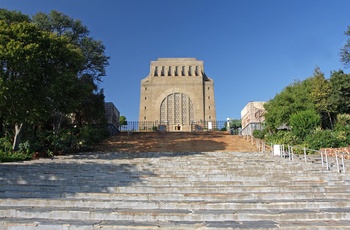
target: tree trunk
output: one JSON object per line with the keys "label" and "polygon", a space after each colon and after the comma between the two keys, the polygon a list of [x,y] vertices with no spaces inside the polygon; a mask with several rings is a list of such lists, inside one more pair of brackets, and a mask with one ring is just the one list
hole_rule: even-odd
{"label": "tree trunk", "polygon": [[55,112],[53,116],[54,118],[53,130],[55,135],[59,133],[60,128],[62,121],[62,113],[58,112]]}
{"label": "tree trunk", "polygon": [[331,130],[334,130],[332,119],[330,112],[327,112],[329,119],[331,127]]}
{"label": "tree trunk", "polygon": [[12,147],[14,151],[17,151],[19,148],[19,143],[20,145],[21,138],[23,131],[23,123],[19,124],[15,124],[15,134],[13,143],[13,147]]}

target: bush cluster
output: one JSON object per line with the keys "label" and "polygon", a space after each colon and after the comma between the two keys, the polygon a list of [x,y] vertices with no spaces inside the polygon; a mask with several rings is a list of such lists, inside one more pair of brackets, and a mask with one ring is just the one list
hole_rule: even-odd
{"label": "bush cluster", "polygon": [[58,132],[48,131],[42,131],[34,137],[31,136],[20,144],[19,151],[12,151],[12,141],[9,137],[0,138],[0,162],[9,161],[14,161],[30,159],[34,158],[34,154],[40,154],[40,156],[50,156],[58,154],[73,152],[84,151],[91,149],[93,145],[101,141],[108,136],[108,130],[103,126],[89,126],[87,125],[80,128],[74,127],[63,129]]}
{"label": "bush cluster", "polygon": [[266,129],[262,131],[255,130],[253,135],[255,138],[264,139],[267,143],[281,144],[285,144],[303,147],[306,147],[310,149],[318,150],[322,148],[334,148],[345,147],[350,144],[350,115],[346,114],[342,114],[337,116],[337,121],[333,130],[329,129],[313,128],[303,129],[304,126],[297,127],[297,131],[280,130],[272,134],[267,133]]}
{"label": "bush cluster", "polygon": [[32,154],[27,152],[22,151],[18,151],[16,152],[12,150],[12,142],[10,138],[6,136],[1,138],[0,139],[0,162],[4,162],[19,161],[30,159],[32,158]]}

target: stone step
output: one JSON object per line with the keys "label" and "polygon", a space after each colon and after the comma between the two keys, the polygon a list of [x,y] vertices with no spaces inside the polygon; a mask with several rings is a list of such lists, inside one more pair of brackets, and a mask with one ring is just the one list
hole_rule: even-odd
{"label": "stone step", "polygon": [[291,173],[273,173],[249,174],[245,172],[234,172],[210,173],[202,172],[201,174],[187,173],[170,174],[165,173],[159,174],[151,174],[146,171],[141,172],[129,172],[129,175],[124,175],[121,173],[116,173],[112,175],[99,176],[99,175],[72,175],[43,174],[41,178],[31,176],[27,176],[9,175],[2,177],[0,184],[12,183],[17,183],[22,184],[31,182],[35,183],[55,181],[69,182],[72,181],[77,183],[81,182],[94,182],[98,183],[100,181],[125,181],[129,180],[132,181],[138,178],[149,181],[161,181],[172,180],[172,181],[180,179],[183,181],[206,181],[211,182],[212,180],[221,181],[233,181],[240,182],[249,181],[249,179],[256,181],[329,181],[343,181],[348,183],[350,180],[340,176],[329,176],[322,174],[307,173],[303,175]]}
{"label": "stone step", "polygon": [[[249,172],[254,175],[258,172],[251,169],[262,170],[260,173],[264,172],[287,173],[309,173],[320,174],[328,172],[325,167],[318,167],[302,165],[300,166],[290,163],[283,162],[283,165],[277,166],[272,164],[264,165],[242,165],[238,164],[224,165],[221,164],[217,165],[213,163],[210,165],[205,166],[185,165],[176,165],[175,163],[170,165],[159,163],[151,163],[146,160],[142,163],[130,161],[127,163],[116,162],[109,166],[104,165],[100,162],[95,162],[96,165],[79,163],[74,167],[72,168],[66,164],[58,164],[58,168],[51,167],[56,163],[48,163],[42,166],[39,164],[35,166],[19,165],[6,165],[7,167],[2,166],[3,171],[0,172],[0,177],[1,177],[15,173],[25,173],[29,171],[35,173],[65,175],[69,175],[73,172],[79,175],[85,173],[90,176],[93,171],[97,175],[120,173],[132,172],[136,172],[145,170],[149,170],[155,173],[177,173],[175,172],[184,173],[203,171],[206,172],[212,171],[217,173],[229,171],[230,172]],[[96,166],[100,164],[100,168]],[[212,168],[216,166],[216,170]],[[33,175],[26,175],[28,176],[34,176]]]}
{"label": "stone step", "polygon": [[10,163],[0,164],[0,229],[70,229],[206,229],[258,228],[263,229],[279,228],[292,229],[345,229],[350,227],[350,180],[349,173],[335,173],[310,163],[292,162],[282,158],[268,156],[258,153],[247,154],[235,153],[140,153],[136,154],[102,153],[85,153],[21,163]]}
{"label": "stone step", "polygon": [[[181,169],[183,167],[195,169],[201,169],[212,168],[212,166],[216,164],[220,165],[222,169],[228,169],[234,167],[243,169],[247,168],[262,167],[270,166],[267,168],[282,169],[287,169],[282,166],[286,164],[291,165],[296,169],[305,171],[309,169],[313,169],[315,165],[301,162],[298,163],[284,160],[280,161],[266,162],[251,162],[245,159],[241,161],[237,158],[223,159],[220,161],[216,161],[212,159],[190,159],[185,158],[184,161],[180,161],[180,159],[169,158],[164,161],[152,161],[148,159],[144,159],[143,161],[131,160],[125,161],[125,163],[137,163],[142,165],[143,162],[148,162],[150,163],[149,167],[158,170],[163,170],[152,166],[160,164],[168,167],[164,168],[166,170],[170,168],[177,168]],[[101,165],[89,165],[94,161],[88,162],[84,162],[84,161],[73,163],[77,165],[68,165],[64,163],[56,162],[55,160],[50,162],[41,162],[49,164],[39,169],[55,170],[53,169],[61,170],[62,166],[67,169],[76,170],[88,170],[93,168],[97,171],[105,171],[107,167],[107,169],[112,169],[112,165],[108,165],[101,166],[105,163],[113,163],[113,161],[98,161]],[[8,163],[3,166],[5,170],[11,168],[18,170],[30,168],[34,171],[38,171],[38,166],[41,164],[24,165],[20,165],[13,163]],[[201,163],[201,160],[212,162],[210,164],[206,163]],[[192,165],[188,163],[192,161]],[[121,161],[114,161],[117,162],[123,162]]]}
{"label": "stone step", "polygon": [[276,209],[235,209],[217,210],[213,209],[209,210],[205,209],[201,210],[177,209],[121,209],[117,208],[111,209],[84,208],[80,207],[67,209],[63,207],[61,208],[56,207],[53,209],[50,207],[16,207],[15,211],[12,207],[0,207],[0,218],[35,218],[39,217],[43,219],[56,220],[64,220],[77,219],[83,221],[89,221],[93,220],[97,221],[104,220],[155,221],[160,219],[166,221],[257,221],[261,220],[274,221],[292,220],[296,221],[313,220],[350,220],[350,208],[337,208],[315,209],[290,209],[286,210]]}
{"label": "stone step", "polygon": [[295,199],[291,200],[252,200],[214,201],[210,202],[204,201],[143,201],[133,200],[125,202],[121,200],[117,201],[109,200],[100,200],[86,199],[82,200],[78,199],[35,199],[32,198],[28,199],[0,199],[0,206],[5,207],[12,207],[12,209],[16,209],[18,207],[46,207],[73,208],[77,207],[88,208],[92,207],[101,209],[105,208],[110,209],[114,208],[127,209],[187,209],[194,210],[212,209],[216,210],[237,209],[280,209],[284,210],[291,209],[315,209],[338,208],[340,207],[345,208],[350,207],[350,200],[344,199],[343,200],[335,198],[331,199],[313,199],[311,203],[309,199],[299,200]]}
{"label": "stone step", "polygon": [[[226,187],[252,187],[250,186],[259,187],[290,187],[300,186],[307,187],[311,186],[314,187],[324,187],[331,186],[348,187],[350,184],[350,180],[308,180],[274,181],[247,181],[194,181],[190,182],[178,180],[155,180],[153,181],[149,180],[145,180],[134,186],[157,187]],[[0,183],[0,191],[4,191],[3,187],[8,186],[14,186],[18,185],[19,187],[28,185],[29,186],[79,186],[102,187],[122,187],[128,184],[133,181],[129,181],[93,180],[59,180],[37,181],[18,180],[12,183],[6,182]]]}
{"label": "stone step", "polygon": [[258,192],[256,193],[218,193],[214,194],[192,193],[166,194],[162,193],[163,194],[148,193],[150,194],[132,194],[134,193],[126,194],[98,193],[67,193],[62,196],[66,198],[85,199],[123,200],[127,201],[134,200],[159,201],[174,201],[178,200],[189,201],[222,201],[245,200],[255,201],[258,200],[264,200],[268,201],[277,199],[282,200],[305,199],[350,199],[350,193],[347,192],[343,193],[333,192],[335,193],[315,193],[311,192],[309,193],[301,192],[271,193]]}
{"label": "stone step", "polygon": [[[33,164],[26,165],[15,163],[2,163],[4,169],[14,169],[19,171],[29,169],[35,171],[39,171],[39,167],[50,171],[54,169],[58,170],[62,170],[62,167],[73,170],[88,170],[92,168],[97,172],[103,172],[107,170],[113,170],[116,163],[123,164],[128,164],[133,163],[135,168],[144,166],[158,170],[177,169],[185,168],[188,169],[201,169],[212,168],[213,165],[220,165],[220,167],[216,170],[234,168],[252,168],[256,167],[260,168],[265,167],[269,169],[286,169],[284,170],[294,169],[306,171],[311,169],[322,168],[321,165],[310,164],[302,162],[295,162],[277,159],[270,162],[251,162],[246,159],[240,160],[234,157],[229,159],[223,159],[219,161],[215,161],[214,159],[190,159],[186,158],[182,159],[168,158],[157,161],[148,158],[141,160],[143,161],[133,159],[127,160],[117,160],[111,161],[99,160],[84,162],[85,161],[76,162],[69,164],[63,162],[59,162],[55,160]],[[157,165],[168,166],[165,168],[158,168]],[[206,163],[201,163],[202,160],[211,162],[210,164]],[[288,165],[293,168],[284,168],[283,165]],[[46,166],[40,166],[40,165],[46,163]],[[115,169],[123,169],[121,166]],[[188,163],[192,161],[192,164]]]}
{"label": "stone step", "polygon": [[[51,179],[60,178],[66,178],[83,177],[87,178],[92,177],[109,177],[118,174],[127,176],[131,171],[136,175],[141,174],[148,175],[166,175],[170,176],[177,175],[181,176],[194,175],[198,175],[199,173],[208,175],[213,174],[229,174],[238,173],[241,175],[254,177],[258,176],[267,175],[313,175],[320,176],[330,174],[329,176],[334,178],[341,177],[346,174],[336,174],[327,170],[325,168],[313,168],[309,170],[305,169],[295,169],[294,166],[284,165],[280,168],[273,167],[273,165],[268,167],[267,166],[261,167],[248,167],[234,165],[230,167],[215,166],[215,165],[205,167],[183,166],[171,166],[162,165],[163,169],[154,169],[150,166],[135,168],[131,168],[124,166],[114,165],[114,168],[106,168],[105,171],[99,171],[94,167],[89,166],[88,168],[84,169],[77,167],[73,169],[68,168],[64,165],[61,165],[60,169],[40,167],[34,169],[30,167],[24,167],[21,169],[15,167],[11,169],[10,168],[6,169],[0,173],[0,180],[5,180],[14,175],[25,174],[24,179],[25,178],[36,179],[45,179],[45,177],[51,177]],[[213,170],[212,167],[220,167],[220,170]],[[25,175],[28,171],[33,173],[29,175]],[[131,166],[132,162],[129,163]]]}
{"label": "stone step", "polygon": [[327,198],[350,199],[350,193],[348,192],[317,193],[313,192],[300,192],[296,191],[292,192],[263,192],[249,193],[251,192],[243,193],[168,193],[170,194],[162,193],[161,194],[155,193],[118,193],[109,193],[102,189],[99,191],[91,191],[88,193],[82,193],[78,192],[70,193],[63,191],[4,191],[0,193],[0,198],[65,198],[86,199],[121,200],[130,201],[128,200],[164,201],[168,200],[171,201],[180,199],[186,201],[210,201],[225,200],[225,201],[238,199],[243,200],[262,200],[285,199],[289,200],[296,199],[323,199]]}
{"label": "stone step", "polygon": [[303,192],[307,193],[324,192],[331,193],[335,192],[342,193],[350,192],[350,187],[346,185],[330,186],[322,186],[308,185],[310,186],[296,185],[292,186],[290,185],[281,187],[271,186],[219,186],[209,187],[204,185],[204,182],[203,185],[194,187],[190,186],[150,186],[146,185],[142,186],[138,185],[130,187],[128,186],[121,186],[115,187],[86,185],[84,186],[78,186],[70,185],[72,186],[58,185],[31,185],[25,184],[21,185],[2,185],[0,189],[0,194],[3,192],[50,192],[55,193],[58,191],[68,193],[99,191],[116,194],[127,194],[136,193],[141,194],[146,193],[163,193],[167,194],[188,193],[224,194],[229,193],[282,193]]}
{"label": "stone step", "polygon": [[[201,170],[200,171],[196,170],[180,171],[151,171],[148,169],[144,169],[137,171],[130,171],[107,173],[101,174],[97,173],[93,173],[93,168],[88,174],[81,171],[73,172],[70,174],[65,174],[50,172],[37,172],[36,176],[34,175],[26,175],[23,173],[15,171],[0,176],[0,184],[4,181],[15,180],[24,181],[28,180],[39,181],[62,180],[83,180],[90,181],[98,179],[109,179],[113,178],[117,179],[121,177],[125,179],[132,178],[136,176],[142,176],[151,178],[154,177],[160,178],[185,177],[205,178],[208,176],[235,176],[235,178],[249,177],[254,178],[259,177],[268,179],[269,178],[278,178],[283,179],[283,177],[289,177],[297,179],[302,178],[306,179],[311,177],[316,178],[316,177],[324,180],[329,179],[335,179],[346,180],[346,174],[335,174],[331,172],[324,171],[308,172],[289,171],[267,170],[259,173],[255,172],[249,172],[249,170],[228,169],[220,171]],[[21,174],[21,178],[17,177]]]}
{"label": "stone step", "polygon": [[211,230],[224,229],[271,229],[275,228],[284,229],[318,229],[322,230],[329,229],[350,229],[350,221],[341,220],[327,221],[317,220],[319,221],[302,221],[304,222],[288,221],[279,222],[271,221],[205,221],[188,221],[184,222],[174,221],[121,221],[117,220],[111,221],[99,221],[57,220],[53,223],[44,219],[22,219],[19,221],[15,218],[0,218],[0,226],[2,230],[16,230],[20,229],[33,230],[85,230],[108,229],[118,230],[135,229],[137,230],[142,229],[147,229],[151,230],[158,229],[184,230],[203,229]]}
{"label": "stone step", "polygon": [[[286,181],[278,182],[260,180],[240,181],[219,181],[216,185],[214,179],[209,182],[194,180],[193,181],[181,182],[181,180],[153,181],[146,180],[132,186],[136,188],[140,187],[144,187],[147,189],[155,189],[159,190],[163,188],[166,190],[173,189],[177,190],[182,188],[187,189],[203,189],[208,191],[217,188],[224,191],[235,191],[233,192],[255,190],[264,191],[262,187],[266,187],[267,190],[271,190],[276,187],[276,191],[294,190],[299,188],[303,189],[310,188],[314,191],[318,190],[321,191],[333,191],[335,187],[342,191],[350,189],[348,181],[343,183],[339,180],[333,181],[326,181],[310,180],[308,181],[302,180],[287,182]],[[116,181],[105,183],[101,182],[95,183],[92,181],[81,183],[73,184],[61,182],[63,181],[55,182],[51,181],[46,183],[44,182],[27,184],[27,183],[22,182],[18,184],[2,184],[0,187],[0,193],[9,190],[22,190],[35,191],[54,190],[60,188],[64,191],[75,191],[76,189],[89,190],[103,190],[103,189],[114,192],[120,191],[138,181]]]}

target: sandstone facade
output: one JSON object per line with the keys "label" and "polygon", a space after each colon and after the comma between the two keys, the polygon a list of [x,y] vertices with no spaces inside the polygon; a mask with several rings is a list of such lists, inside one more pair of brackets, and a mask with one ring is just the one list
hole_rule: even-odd
{"label": "sandstone facade", "polygon": [[140,101],[140,107],[139,118],[140,124],[143,122],[154,122],[167,128],[167,131],[191,131],[193,124],[198,124],[212,121],[216,121],[216,113],[214,93],[214,81],[205,75],[203,61],[200,61],[195,58],[158,58],[157,61],[152,61],[150,67],[150,72],[148,76],[141,80]]}
{"label": "sandstone facade", "polygon": [[259,101],[255,101],[257,102],[250,102],[245,106],[241,112],[242,131],[242,135],[252,135],[254,130],[257,130],[255,129],[261,130],[262,128],[261,124],[265,121],[265,119],[263,115],[265,112],[264,106],[265,102]]}

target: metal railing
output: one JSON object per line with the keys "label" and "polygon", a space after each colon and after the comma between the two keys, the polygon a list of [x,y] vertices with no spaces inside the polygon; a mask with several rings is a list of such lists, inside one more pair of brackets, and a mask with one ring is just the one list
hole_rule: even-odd
{"label": "metal railing", "polygon": [[256,145],[257,151],[264,153],[269,153],[273,156],[276,156],[287,159],[291,161],[296,161],[296,158],[305,163],[309,163],[320,164],[322,168],[326,168],[326,170],[332,170],[333,167],[336,166],[336,171],[339,173],[343,172],[344,173],[346,172],[344,151],[335,151],[335,155],[330,155],[325,149],[324,151],[320,150],[309,149],[305,147],[295,146],[286,145],[282,144],[266,143],[265,141],[255,138],[249,135],[243,135],[242,138],[248,141],[253,145]]}
{"label": "metal railing", "polygon": [[[174,127],[178,125],[176,124],[169,124],[169,123],[165,121],[159,122],[161,121],[128,121],[126,125],[121,125],[118,129],[122,132],[151,132],[164,131],[168,132],[170,131],[174,131]],[[183,127],[185,126],[189,128],[185,131],[193,131],[191,132],[200,131],[204,131],[219,130],[226,129],[227,122],[225,121],[199,121],[197,122],[193,122],[190,124],[181,124],[178,126]],[[181,132],[181,129],[177,130]]]}

